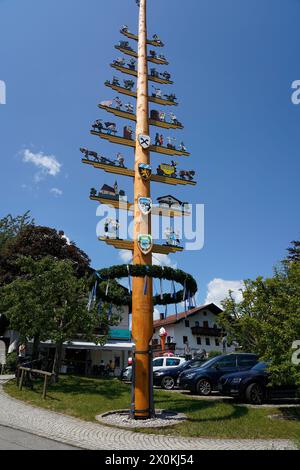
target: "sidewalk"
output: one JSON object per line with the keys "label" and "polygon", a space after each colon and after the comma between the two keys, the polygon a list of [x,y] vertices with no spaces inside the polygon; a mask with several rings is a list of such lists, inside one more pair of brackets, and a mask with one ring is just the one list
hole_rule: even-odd
{"label": "sidewalk", "polygon": [[296,446],[290,440],[245,440],[190,438],[176,437],[137,433],[130,431],[117,429],[90,422],[86,422],[78,419],[32,406],[10,397],[3,391],[2,384],[7,379],[0,379],[0,424],[12,428],[30,433],[83,449],[96,450],[183,450],[187,451],[198,450],[295,450]]}

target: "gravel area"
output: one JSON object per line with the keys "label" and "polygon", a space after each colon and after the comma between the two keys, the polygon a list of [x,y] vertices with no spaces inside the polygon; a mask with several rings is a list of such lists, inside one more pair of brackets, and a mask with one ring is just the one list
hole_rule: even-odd
{"label": "gravel area", "polygon": [[187,419],[186,415],[180,413],[176,413],[165,410],[156,410],[156,414],[155,418],[148,419],[144,420],[137,420],[131,419],[129,410],[119,410],[117,411],[107,412],[101,415],[96,416],[96,418],[100,423],[124,428],[130,428],[134,429],[139,428],[158,428],[176,425],[183,421]]}

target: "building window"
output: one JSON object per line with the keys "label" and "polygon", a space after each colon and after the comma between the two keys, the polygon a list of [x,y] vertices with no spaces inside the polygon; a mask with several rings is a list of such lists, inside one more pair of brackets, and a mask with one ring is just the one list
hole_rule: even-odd
{"label": "building window", "polygon": [[167,338],[167,342],[168,344],[171,343],[171,338],[169,335]]}
{"label": "building window", "polygon": [[220,345],[220,341],[217,337],[215,340],[215,345],[218,346]]}
{"label": "building window", "polygon": [[201,345],[201,337],[197,337],[197,345]]}
{"label": "building window", "polygon": [[200,325],[199,321],[195,321],[195,327],[199,327]]}
{"label": "building window", "polygon": [[165,316],[164,313],[160,313],[160,320],[164,320]]}
{"label": "building window", "polygon": [[189,327],[190,325],[189,320],[185,320],[185,327]]}
{"label": "building window", "polygon": [[186,344],[188,343],[188,337],[187,336],[183,336],[183,343]]}
{"label": "building window", "polygon": [[203,311],[203,315],[206,316],[207,316],[207,312],[205,311]]}
{"label": "building window", "polygon": [[206,338],[205,340],[206,342],[206,346],[210,346],[210,338]]}
{"label": "building window", "polygon": [[158,339],[153,339],[153,345],[158,345],[159,341]]}
{"label": "building window", "polygon": [[205,328],[209,328],[209,324],[208,321],[204,321],[203,323],[203,327]]}

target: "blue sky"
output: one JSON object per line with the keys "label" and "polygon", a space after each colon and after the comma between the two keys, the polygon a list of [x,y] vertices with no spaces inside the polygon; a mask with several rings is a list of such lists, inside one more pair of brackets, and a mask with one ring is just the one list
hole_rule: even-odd
{"label": "blue sky", "polygon": [[[181,168],[197,170],[198,186],[194,188],[153,185],[153,197],[170,193],[190,202],[205,204],[205,244],[202,250],[172,256],[172,263],[194,275],[199,285],[198,302],[205,301],[209,283],[215,279],[221,280],[210,285],[209,300],[224,290],[225,282],[271,274],[273,265],[284,256],[285,249],[291,240],[299,237],[299,145],[300,107],[291,103],[291,83],[300,78],[299,41],[300,0],[149,0],[149,34],[158,33],[166,44],[164,52],[170,62],[169,69],[175,81],[174,87],[166,87],[166,91],[175,91],[181,103],[175,112],[185,126],[181,136],[193,155],[187,159],[180,159]],[[113,46],[120,40],[119,27],[127,23],[131,31],[136,32],[138,10],[133,0],[0,0],[0,79],[5,81],[7,88],[7,105],[0,105],[1,207],[0,216],[10,213],[19,214],[30,209],[37,223],[63,229],[67,235],[89,254],[95,269],[121,262],[118,252],[98,242],[96,236],[96,203],[89,201],[89,188],[114,183],[114,177],[82,165],[79,147],[86,146],[111,158],[120,149],[124,154],[129,167],[132,161],[132,151],[113,146],[89,135],[90,123],[96,119],[110,117],[96,107],[98,102],[115,97],[103,83],[114,75],[108,64],[119,55]],[[47,176],[31,162],[24,162],[24,149],[35,155],[53,156],[60,166],[53,168]],[[132,200],[132,180],[120,176],[118,182]],[[153,154],[153,165],[167,160]]]}

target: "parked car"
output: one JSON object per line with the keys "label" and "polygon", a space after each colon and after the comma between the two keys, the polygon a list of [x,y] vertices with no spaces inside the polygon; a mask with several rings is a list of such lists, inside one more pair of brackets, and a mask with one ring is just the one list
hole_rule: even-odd
{"label": "parked car", "polygon": [[[176,368],[186,362],[185,358],[179,357],[174,357],[158,357],[153,359],[153,372],[166,368]],[[132,379],[132,366],[129,366],[123,370],[120,377],[122,381],[131,381]]]}
{"label": "parked car", "polygon": [[127,381],[130,382],[132,378],[132,366],[129,366],[122,370],[119,379],[120,377],[120,380],[127,382]]}
{"label": "parked car", "polygon": [[153,359],[153,372],[157,371],[164,368],[177,367],[185,363],[186,359],[185,358],[173,356],[174,357],[166,357],[162,356],[164,357],[158,357]]}
{"label": "parked car", "polygon": [[292,386],[289,387],[269,386],[270,378],[270,374],[267,369],[268,365],[263,362],[259,362],[250,370],[242,372],[227,374],[221,377],[219,385],[219,389],[222,394],[226,396],[230,396],[242,401],[253,404],[259,405],[268,400],[278,398],[296,398],[296,387]]}
{"label": "parked car", "polygon": [[161,369],[154,372],[153,381],[154,385],[159,386],[164,389],[169,390],[173,390],[177,382],[178,378],[181,372],[188,369],[200,367],[205,361],[205,359],[194,359],[185,362],[180,365],[176,367],[170,367]]}
{"label": "parked car", "polygon": [[239,354],[232,353],[232,354],[218,356],[206,362],[200,367],[196,369],[184,371],[179,375],[178,383],[180,388],[189,390],[193,393],[196,393],[200,395],[209,396],[213,391],[218,389],[219,379],[224,375],[229,373],[238,372],[251,369],[258,361],[258,356],[254,354],[239,353]]}

